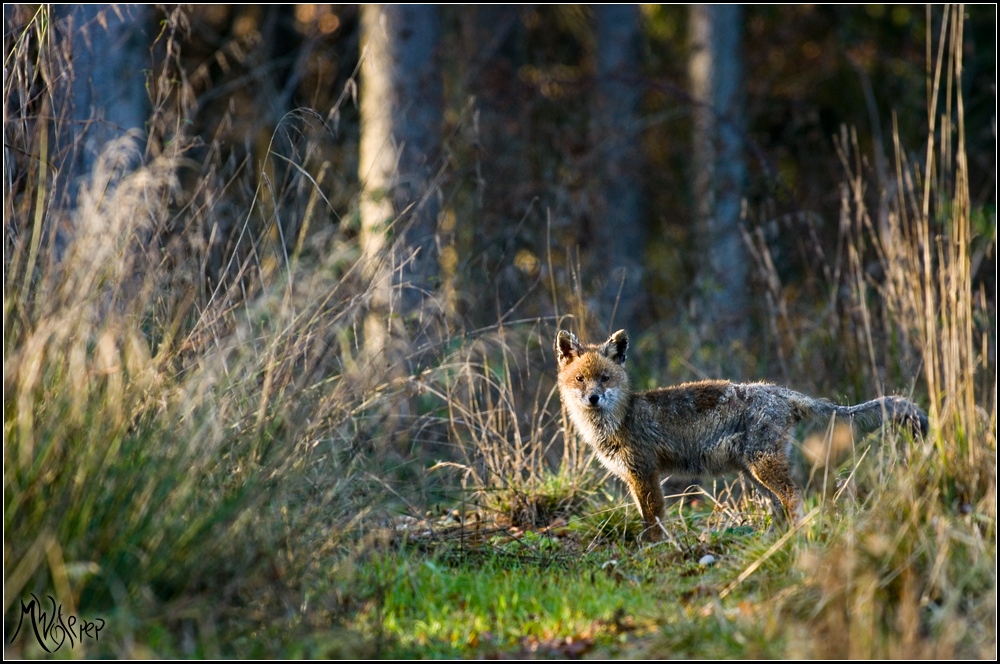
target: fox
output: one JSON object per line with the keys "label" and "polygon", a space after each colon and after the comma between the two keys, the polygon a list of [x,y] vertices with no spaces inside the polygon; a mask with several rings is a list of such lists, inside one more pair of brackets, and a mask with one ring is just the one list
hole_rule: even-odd
{"label": "fox", "polygon": [[559,395],[578,434],[592,447],[602,464],[625,483],[643,518],[645,538],[659,539],[664,506],[660,477],[667,474],[694,477],[740,472],[771,501],[776,524],[783,525],[803,519],[802,492],[792,479],[790,453],[793,440],[791,430],[798,422],[812,418],[841,417],[869,432],[888,421],[910,429],[914,434],[927,435],[928,416],[914,402],[899,396],[882,397],[853,406],[842,406],[769,383],[734,383],[727,380],[707,380],[634,392],[624,367],[629,343],[626,330],[616,331],[602,344],[582,344],[573,333],[560,329],[555,340]]}

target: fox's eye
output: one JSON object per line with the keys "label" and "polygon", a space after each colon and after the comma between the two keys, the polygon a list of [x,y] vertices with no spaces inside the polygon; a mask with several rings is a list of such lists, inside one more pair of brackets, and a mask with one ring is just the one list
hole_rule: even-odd
{"label": "fox's eye", "polygon": [[602,374],[601,378],[601,382],[607,382],[609,379],[609,375],[605,374]]}
{"label": "fox's eye", "polygon": [[576,379],[579,382],[583,382],[584,380],[583,376],[582,375],[578,375],[577,374]]}

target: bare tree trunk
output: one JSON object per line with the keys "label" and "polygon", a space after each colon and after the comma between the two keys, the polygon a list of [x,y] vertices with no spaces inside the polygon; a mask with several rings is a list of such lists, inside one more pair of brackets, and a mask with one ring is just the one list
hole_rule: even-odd
{"label": "bare tree trunk", "polygon": [[524,87],[518,72],[525,59],[525,34],[521,6],[480,4],[458,10],[464,60],[461,66],[462,77],[473,104],[473,118],[477,196],[477,220],[467,247],[471,253],[482,255],[482,264],[494,289],[468,313],[477,324],[489,324],[498,311],[506,313],[517,301],[523,292],[519,271],[511,264],[507,249],[515,244],[518,226],[536,193],[531,184],[531,163],[529,158],[530,120],[524,101]]}
{"label": "bare tree trunk", "polygon": [[80,178],[89,177],[97,159],[113,140],[129,135],[136,139],[135,148],[121,152],[118,166],[127,170],[137,166],[144,150],[147,133],[145,124],[150,118],[150,105],[146,87],[146,74],[150,69],[150,41],[147,28],[150,18],[150,7],[142,5],[100,5],[76,4],[58,6],[57,10],[67,58],[72,79],[64,112],[63,149],[69,149],[66,164],[72,165],[62,175],[70,208],[74,206]]}
{"label": "bare tree trunk", "polygon": [[374,294],[372,313],[365,323],[365,343],[370,353],[381,354],[388,365],[398,362],[410,340],[402,323],[408,323],[418,339],[433,321],[425,318],[436,306],[433,300],[438,269],[437,234],[438,201],[433,177],[441,135],[443,93],[437,53],[439,37],[439,9],[435,6],[365,5],[361,7],[363,62],[361,73],[361,134],[359,176],[364,186],[360,204],[362,248],[369,266]]}
{"label": "bare tree trunk", "polygon": [[714,340],[727,347],[745,341],[748,330],[748,261],[740,230],[742,199],[746,171],[743,154],[743,105],[741,95],[741,49],[742,8],[737,5],[692,5],[690,9],[691,52],[689,70],[692,93],[697,104],[694,110],[693,182],[699,241],[703,267],[698,276],[700,308],[698,315],[703,337]]}
{"label": "bare tree trunk", "polygon": [[637,128],[642,92],[636,76],[641,69],[639,8],[635,5],[599,5],[593,10],[596,25],[597,105],[596,123],[602,198],[596,231],[601,265],[595,266],[607,277],[601,294],[601,321],[609,326],[609,332],[619,327],[635,327],[642,299],[644,204],[642,188],[642,155]]}

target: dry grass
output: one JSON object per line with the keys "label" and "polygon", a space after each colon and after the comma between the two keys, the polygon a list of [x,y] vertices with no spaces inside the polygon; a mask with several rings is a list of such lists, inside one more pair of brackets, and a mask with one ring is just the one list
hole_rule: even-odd
{"label": "dry grass", "polygon": [[[973,291],[972,251],[995,252],[995,224],[993,238],[972,236],[960,86],[953,84],[961,69],[961,9],[948,9],[930,75],[931,105],[929,136],[923,163],[914,166],[896,140],[894,186],[874,211],[869,207],[861,157],[856,147],[841,150],[847,176],[844,216],[850,225],[848,250],[853,299],[875,378],[890,348],[906,367],[918,362],[923,376],[918,392],[925,394],[932,427],[927,440],[911,442],[895,434],[867,454],[872,457],[851,480],[860,490],[858,507],[841,506],[822,537],[800,546],[796,566],[804,575],[806,592],[792,594],[785,610],[804,623],[789,648],[806,657],[897,658],[995,657],[996,560],[996,426],[995,305]],[[874,271],[862,261],[865,247],[872,247],[879,269]]]}
{"label": "dry grass", "polygon": [[[301,234],[294,245],[278,234],[281,214],[304,213],[296,206],[263,205],[261,191],[274,186],[262,175],[256,188],[245,191],[245,211],[234,221],[217,201],[239,199],[246,169],[208,158],[202,166],[192,164],[192,143],[171,125],[166,103],[151,118],[151,132],[171,139],[144,154],[129,136],[107,146],[76,197],[64,197],[51,164],[71,174],[66,140],[75,140],[49,101],[62,99],[63,79],[43,73],[64,66],[49,34],[52,17],[43,7],[6,56],[15,75],[4,79],[6,116],[4,299],[4,444],[5,616],[29,593],[53,594],[69,613],[108,617],[110,636],[92,652],[128,656],[149,646],[149,626],[161,622],[173,628],[196,608],[199,647],[213,649],[217,622],[245,622],[239,604],[278,605],[384,499],[385,489],[363,472],[366,460],[353,449],[379,425],[363,395],[377,391],[385,376],[375,367],[359,367],[352,328],[364,313],[369,294],[357,277],[356,249],[335,233]],[[268,199],[278,201],[315,179],[302,167]],[[321,193],[314,187],[301,203],[307,218]],[[271,600],[255,599],[261,587],[271,588]],[[181,184],[197,168],[193,190]],[[308,126],[311,115],[287,118]],[[161,652],[179,652],[169,639]]]}

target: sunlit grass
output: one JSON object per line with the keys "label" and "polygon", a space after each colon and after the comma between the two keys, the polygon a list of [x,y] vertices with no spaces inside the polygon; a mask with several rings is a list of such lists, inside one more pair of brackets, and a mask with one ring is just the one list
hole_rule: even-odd
{"label": "sunlit grass", "polygon": [[619,588],[615,581],[601,571],[599,562],[592,559],[589,565],[575,564],[569,571],[559,564],[543,568],[487,559],[474,565],[451,565],[431,558],[392,556],[373,566],[372,582],[386,586],[385,602],[370,616],[360,616],[363,621],[380,621],[379,628],[394,636],[395,645],[385,654],[400,656],[465,656],[480,649],[494,650],[517,649],[526,637],[551,638],[591,638],[603,630],[595,623],[602,617],[610,624],[619,610],[631,616],[637,608],[643,607],[643,591],[636,587]]}

